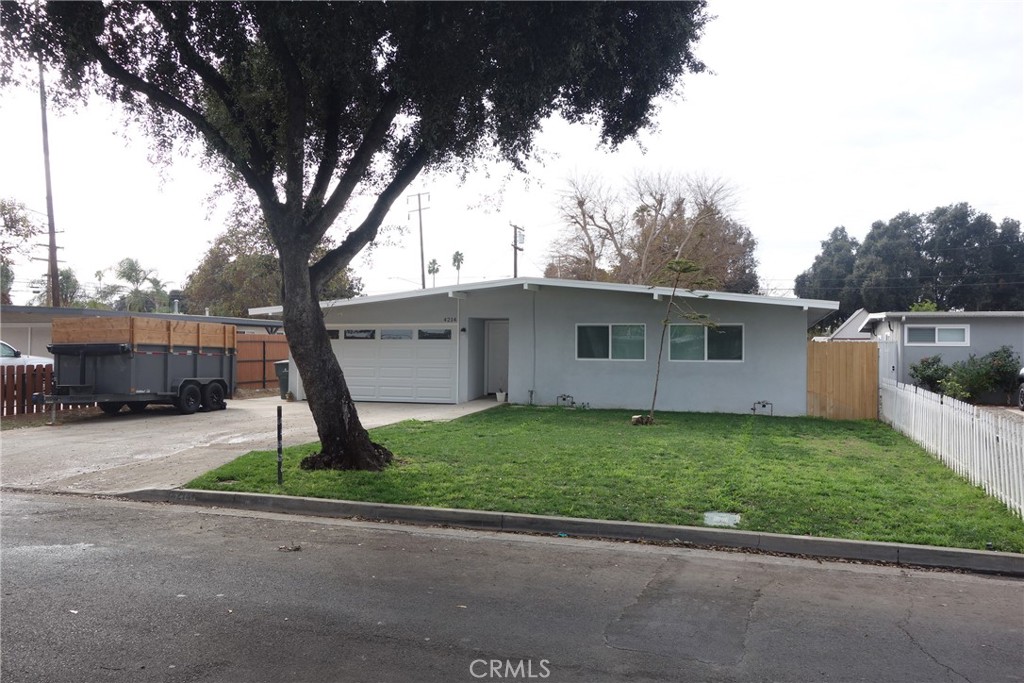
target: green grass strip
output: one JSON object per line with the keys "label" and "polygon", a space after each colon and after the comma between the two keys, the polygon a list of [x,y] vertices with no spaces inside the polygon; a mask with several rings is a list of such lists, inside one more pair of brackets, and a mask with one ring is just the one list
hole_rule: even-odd
{"label": "green grass strip", "polygon": [[372,438],[394,451],[398,463],[381,473],[300,470],[301,457],[318,449],[318,443],[289,448],[284,453],[284,486],[276,485],[276,452],[252,452],[187,484],[190,488],[266,493],[347,500],[699,526],[707,510],[742,514],[739,528],[753,531],[1017,552],[1024,552],[1024,523],[1001,503],[961,478],[908,439],[881,423],[720,414],[660,413],[654,426],[630,426],[628,412],[506,406],[443,423],[410,421],[372,431]]}

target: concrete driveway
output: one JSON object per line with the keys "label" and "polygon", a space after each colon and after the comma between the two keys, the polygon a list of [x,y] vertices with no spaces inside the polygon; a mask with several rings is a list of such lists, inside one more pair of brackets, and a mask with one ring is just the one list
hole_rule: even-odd
{"label": "concrete driveway", "polygon": [[[252,450],[276,450],[277,436],[276,407],[282,406],[283,444],[289,446],[317,441],[317,432],[306,402],[285,402],[276,396],[230,401],[228,410],[184,416],[171,407],[154,406],[139,415],[125,412],[113,417],[103,415],[59,425],[7,430],[0,435],[0,486],[31,491],[92,493],[112,495],[142,489],[180,487],[197,476]],[[378,403],[357,403],[361,420],[368,429],[409,419],[426,420],[449,420],[497,405],[493,399],[483,399],[458,405]]]}

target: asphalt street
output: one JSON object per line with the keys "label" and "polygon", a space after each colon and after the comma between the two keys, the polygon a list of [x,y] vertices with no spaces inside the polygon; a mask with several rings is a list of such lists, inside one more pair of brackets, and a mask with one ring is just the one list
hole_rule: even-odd
{"label": "asphalt street", "polygon": [[6,682],[153,681],[463,681],[486,680],[592,681],[1020,681],[1024,665],[1024,582],[1008,578],[554,537],[498,534],[57,495],[5,493],[0,505],[1,679]]}

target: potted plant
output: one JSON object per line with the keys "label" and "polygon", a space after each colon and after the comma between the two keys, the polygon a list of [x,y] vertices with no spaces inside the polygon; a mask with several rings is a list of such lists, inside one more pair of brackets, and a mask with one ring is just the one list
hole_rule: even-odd
{"label": "potted plant", "polygon": [[506,399],[506,393],[504,389],[499,387],[496,393],[496,397],[497,401],[503,403]]}

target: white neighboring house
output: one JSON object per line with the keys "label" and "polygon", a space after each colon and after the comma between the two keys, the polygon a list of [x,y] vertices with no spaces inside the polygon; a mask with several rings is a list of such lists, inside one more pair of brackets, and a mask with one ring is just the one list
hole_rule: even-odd
{"label": "white neighboring house", "polygon": [[[597,408],[649,409],[670,288],[537,278],[517,278],[321,302],[325,321],[352,395],[358,401],[458,403],[504,392],[513,403],[551,405],[573,402]],[[676,292],[682,304],[708,317],[714,328],[673,315],[667,335],[661,365],[657,410],[750,413],[755,403],[770,402],[776,415],[806,415],[807,329],[839,308],[838,302],[715,292]],[[289,390],[300,401],[306,397],[293,360],[289,368]],[[250,315],[281,315],[282,306],[249,309]]]}

